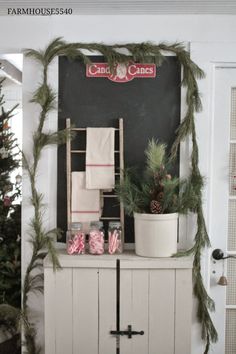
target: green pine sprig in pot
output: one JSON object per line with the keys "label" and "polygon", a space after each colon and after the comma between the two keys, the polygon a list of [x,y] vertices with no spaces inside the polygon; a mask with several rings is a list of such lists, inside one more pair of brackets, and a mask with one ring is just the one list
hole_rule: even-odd
{"label": "green pine sprig in pot", "polygon": [[180,213],[185,213],[193,208],[195,203],[195,193],[194,188],[189,185],[187,180],[181,180],[177,177],[173,177],[170,173],[171,163],[166,154],[166,145],[158,142],[154,138],[148,141],[147,149],[145,150],[146,160],[145,168],[142,174],[138,173],[135,169],[131,168],[124,171],[124,177],[120,184],[117,183],[116,188],[116,192],[120,201],[123,203],[125,210],[128,215],[135,213],[157,214]]}
{"label": "green pine sprig in pot", "polygon": [[177,254],[178,226],[178,218],[180,213],[186,213],[190,210],[194,210],[196,201],[196,195],[197,188],[187,180],[182,180],[170,174],[171,162],[166,153],[166,145],[159,143],[152,138],[148,143],[147,149],[145,150],[146,160],[145,168],[142,174],[133,169],[124,170],[124,177],[120,184],[116,185],[116,192],[125,209],[126,213],[134,216],[135,251],[137,255],[147,257],[170,257]]}

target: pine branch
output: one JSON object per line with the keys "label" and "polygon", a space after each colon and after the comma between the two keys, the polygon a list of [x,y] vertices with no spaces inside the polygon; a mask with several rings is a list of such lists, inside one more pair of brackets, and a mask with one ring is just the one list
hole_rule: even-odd
{"label": "pine branch", "polygon": [[155,174],[161,167],[161,166],[165,164],[166,145],[164,144],[159,144],[152,138],[153,139],[149,140],[147,149],[145,151],[147,168],[151,173]]}
{"label": "pine branch", "polygon": [[128,215],[132,216],[134,212],[140,212],[142,209],[142,204],[143,204],[141,195],[142,195],[140,188],[138,188],[136,183],[133,181],[134,175],[133,175],[131,170],[128,170],[124,172],[124,178],[122,182],[122,184],[117,184],[115,188],[115,191],[118,196],[119,199],[121,200]]}
{"label": "pine branch", "polygon": [[47,247],[49,256],[50,256],[54,271],[59,268],[61,268],[58,258],[57,253],[57,251],[54,245],[54,241],[51,237],[47,236],[46,238],[45,236],[45,243]]}
{"label": "pine branch", "polygon": [[[36,275],[32,275],[32,271],[40,268],[42,255],[46,255],[42,251],[45,246],[53,261],[54,267],[58,267],[59,263],[57,257],[56,250],[53,244],[53,241],[43,228],[42,216],[43,214],[43,195],[36,190],[36,180],[38,164],[40,159],[43,148],[49,144],[63,143],[68,136],[68,131],[44,134],[43,131],[44,125],[48,112],[54,108],[55,95],[47,83],[47,66],[52,59],[50,55],[53,47],[53,43],[45,52],[28,51],[26,55],[32,56],[43,64],[44,69],[43,73],[44,73],[42,85],[37,89],[33,97],[32,102],[39,104],[41,108],[38,127],[33,136],[33,161],[31,164],[24,153],[23,156],[23,164],[28,174],[31,184],[31,201],[34,208],[34,216],[31,222],[32,234],[31,232],[32,255],[31,259],[27,267],[23,287],[23,311],[26,321],[24,322],[25,344],[28,354],[34,354],[39,353],[40,349],[36,346],[35,339],[35,333],[36,335],[34,324],[30,322],[29,317],[28,297],[30,292],[43,291],[42,275],[40,273]],[[54,46],[62,45],[60,40],[54,42]]]}
{"label": "pine branch", "polygon": [[163,180],[162,185],[163,183],[163,191],[164,195],[162,207],[162,213],[170,213],[179,211],[178,194],[179,194],[180,182],[178,178],[173,178],[169,180],[167,179]]}
{"label": "pine branch", "polygon": [[41,148],[42,148],[48,145],[58,145],[65,144],[68,139],[72,140],[74,137],[74,135],[70,128],[68,128],[52,133],[44,133],[40,134],[40,142]]}
{"label": "pine branch", "polygon": [[36,61],[37,61],[41,64],[44,65],[44,53],[42,51],[38,51],[33,49],[26,49],[24,52],[26,57],[30,57]]}
{"label": "pine branch", "polygon": [[51,87],[46,84],[42,84],[42,85],[38,87],[38,88],[35,92],[32,99],[31,100],[32,103],[37,103],[43,108],[43,112],[47,113],[51,110],[55,109],[54,103],[56,96]]}
{"label": "pine branch", "polygon": [[43,273],[40,273],[33,276],[30,276],[29,279],[29,284],[31,291],[33,291],[37,290],[42,291],[43,289],[43,282],[44,278]]}

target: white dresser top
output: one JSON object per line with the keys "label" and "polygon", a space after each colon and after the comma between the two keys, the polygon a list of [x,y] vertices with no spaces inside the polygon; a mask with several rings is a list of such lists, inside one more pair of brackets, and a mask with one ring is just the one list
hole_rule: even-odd
{"label": "white dresser top", "polygon": [[[137,256],[133,251],[126,251],[121,254],[111,255],[107,254],[99,255],[91,255],[87,254],[83,255],[68,255],[65,249],[58,249],[58,256],[61,267],[66,268],[116,268],[116,262],[118,258],[120,261],[120,269],[154,269],[152,268],[160,269],[185,269],[189,268],[191,269],[193,265],[193,261],[192,257],[181,257],[159,258],[149,258]],[[44,268],[51,268],[52,264],[49,256],[47,256],[44,261]]]}

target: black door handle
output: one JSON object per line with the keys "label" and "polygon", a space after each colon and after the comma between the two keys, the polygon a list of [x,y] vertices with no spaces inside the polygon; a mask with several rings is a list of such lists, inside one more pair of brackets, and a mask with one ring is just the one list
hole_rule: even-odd
{"label": "black door handle", "polygon": [[129,339],[131,339],[133,335],[144,335],[144,331],[132,331],[132,326],[130,325],[128,325],[128,330],[122,331],[110,331],[110,334],[114,335],[119,336],[127,335]]}
{"label": "black door handle", "polygon": [[214,260],[221,260],[231,258],[236,258],[236,256],[232,255],[224,256],[224,252],[220,249],[214,249],[212,253],[212,256]]}

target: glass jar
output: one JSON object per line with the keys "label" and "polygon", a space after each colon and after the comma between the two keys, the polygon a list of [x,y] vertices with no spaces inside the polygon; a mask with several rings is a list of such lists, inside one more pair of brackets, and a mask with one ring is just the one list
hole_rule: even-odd
{"label": "glass jar", "polygon": [[109,222],[108,233],[108,250],[109,254],[121,253],[122,251],[122,229],[121,224],[120,222],[116,222],[112,221],[114,222]]}
{"label": "glass jar", "polygon": [[82,230],[82,223],[77,222],[73,222],[72,224],[71,222],[71,230],[67,231],[67,253],[71,255],[74,254],[85,254],[85,234]]}
{"label": "glass jar", "polygon": [[92,254],[100,255],[104,253],[104,235],[103,222],[99,221],[95,221],[97,222],[91,222],[90,226],[89,239],[89,253]]}

